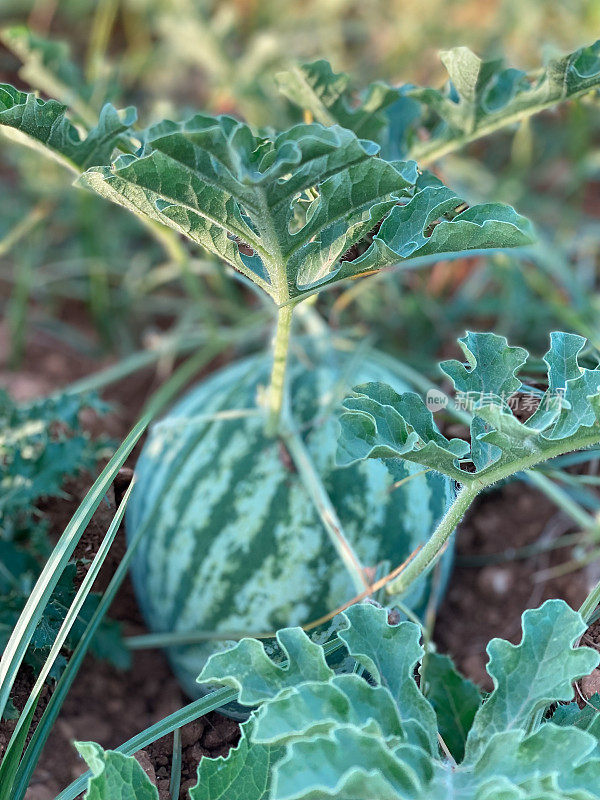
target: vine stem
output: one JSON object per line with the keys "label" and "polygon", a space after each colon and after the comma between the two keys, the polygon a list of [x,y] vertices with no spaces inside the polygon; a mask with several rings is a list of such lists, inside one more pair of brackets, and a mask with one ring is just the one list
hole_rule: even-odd
{"label": "vine stem", "polygon": [[[598,429],[594,427],[590,432],[583,435],[575,442],[571,436],[567,441],[559,440],[545,451],[534,451],[513,463],[501,463],[486,473],[485,477],[473,475],[469,481],[463,484],[455,499],[430,538],[403,572],[386,587],[386,594],[391,595],[401,594],[428,569],[441,553],[448,540],[477,495],[483,490],[512,475],[532,468],[543,462],[572,451],[596,445],[600,442],[600,435]],[[446,473],[458,481],[458,476]]]}
{"label": "vine stem", "polygon": [[276,327],[273,342],[273,364],[268,392],[268,412],[266,429],[267,435],[274,436],[279,432],[285,387],[285,377],[293,312],[293,305],[279,307]]}
{"label": "vine stem", "polygon": [[433,162],[448,154],[456,151],[468,144],[518,122],[521,122],[542,111],[567,100],[571,100],[594,90],[594,86],[588,86],[565,97],[551,96],[529,106],[515,111],[506,115],[486,120],[469,133],[456,134],[448,139],[440,141],[434,139],[418,143],[410,150],[408,157],[418,162],[422,166]]}
{"label": "vine stem", "polygon": [[474,484],[469,484],[462,487],[448,510],[429,539],[402,573],[386,587],[386,594],[401,594],[430,566],[441,552],[453,532],[479,492],[480,487]]}

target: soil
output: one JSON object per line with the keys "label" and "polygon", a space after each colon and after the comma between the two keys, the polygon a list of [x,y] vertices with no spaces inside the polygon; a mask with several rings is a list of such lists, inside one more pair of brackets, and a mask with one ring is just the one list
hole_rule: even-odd
{"label": "soil", "polygon": [[[520,613],[550,597],[562,597],[576,609],[600,576],[590,568],[554,578],[549,570],[568,559],[569,551],[562,549],[515,560],[512,550],[540,541],[550,542],[573,528],[547,497],[517,481],[481,497],[458,529],[454,572],[437,616],[434,638],[440,651],[450,653],[462,671],[486,689],[492,688],[485,667],[487,659],[485,649],[490,637],[499,636],[516,642],[520,636]],[[85,766],[72,746],[72,741],[93,739],[106,748],[114,748],[143,729],[181,707],[186,701],[161,651],[135,651],[132,668],[124,673],[91,657],[86,660],[68,696],[39,763],[27,800],[52,800],[60,790],[85,770]],[[29,343],[27,368],[18,373],[0,372],[0,382],[21,399],[33,397],[98,369],[98,364],[78,359],[45,341]],[[187,789],[195,783],[197,766],[202,755],[225,755],[240,737],[237,724],[215,712],[182,728],[182,755],[181,798],[188,798]],[[158,379],[150,369],[111,387],[106,399],[119,401],[115,410],[101,427],[115,438],[125,435]],[[168,735],[136,755],[140,763],[157,786],[161,800],[168,798],[173,739]],[[126,469],[91,523],[75,554],[86,559],[94,554],[114,510],[115,491],[118,499],[130,475]],[[59,535],[91,483],[90,477],[69,482],[64,499],[45,502],[43,510],[51,521],[55,535]],[[125,635],[137,635],[145,631],[129,582],[125,581],[113,605],[110,616],[123,622]],[[125,549],[124,534],[120,531],[97,585],[102,589]],[[16,686],[15,705],[22,708],[32,683],[32,676],[23,669]],[[579,699],[591,696],[594,685],[600,686],[600,672],[596,672],[578,686]],[[0,758],[14,723],[0,723]],[[587,642],[600,648],[600,624],[589,629]],[[89,419],[90,425],[97,430],[98,420]],[[498,554],[503,554],[511,560],[498,560]]]}
{"label": "soil", "polygon": [[[516,550],[541,540],[548,542],[574,530],[570,522],[545,495],[520,482],[514,482],[479,498],[459,528],[456,544],[455,564],[448,589],[437,616],[435,630],[435,640],[440,651],[451,654],[460,670],[487,690],[493,687],[485,668],[487,662],[486,645],[491,638],[500,637],[515,643],[520,639],[520,619],[523,611],[554,597],[563,599],[577,609],[598,580],[597,567],[583,569],[560,576],[551,576],[552,568],[569,560],[569,549],[561,548],[522,559],[511,558]],[[495,564],[498,553],[512,559]]]}

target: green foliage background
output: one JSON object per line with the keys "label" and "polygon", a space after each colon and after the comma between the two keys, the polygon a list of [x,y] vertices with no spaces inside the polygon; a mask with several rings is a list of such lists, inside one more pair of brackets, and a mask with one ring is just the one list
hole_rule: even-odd
{"label": "green foliage background", "polygon": [[[121,107],[133,102],[139,108],[142,126],[169,115],[179,119],[196,110],[239,113],[252,124],[287,125],[298,113],[277,90],[274,74],[294,63],[327,56],[335,70],[349,70],[358,89],[374,79],[437,86],[446,78],[437,50],[464,44],[486,58],[505,56],[508,64],[527,69],[537,67],[545,58],[589,43],[600,22],[600,3],[574,0],[459,2],[453,0],[285,3],[238,0],[223,2],[104,0],[99,3],[6,1],[0,10],[0,25],[27,24],[54,43],[36,50],[5,38],[6,49],[0,50],[0,79],[33,86],[75,105],[82,120],[92,124],[106,99]],[[462,333],[465,327],[492,328],[536,349],[543,349],[549,329],[570,328],[598,343],[598,298],[594,262],[598,234],[599,118],[598,105],[588,97],[444,158],[441,177],[472,202],[492,199],[510,203],[533,219],[545,235],[536,258],[526,262],[508,255],[439,265],[435,270],[358,282],[329,294],[319,303],[333,324],[371,332],[382,346],[425,370],[433,368],[441,343]],[[87,193],[70,191],[70,177],[53,164],[6,149],[20,178],[0,173],[6,212],[0,222],[0,242],[33,208],[43,219],[9,254],[0,246],[0,295],[11,332],[11,362],[18,364],[30,328],[48,330],[93,356],[106,351],[122,356],[134,351],[169,318],[176,335],[213,333],[236,317],[247,298],[223,276],[213,260],[148,232],[140,223]],[[60,309],[73,298],[87,306],[96,330],[83,336],[61,318]],[[111,229],[110,238],[98,235],[102,228]]]}

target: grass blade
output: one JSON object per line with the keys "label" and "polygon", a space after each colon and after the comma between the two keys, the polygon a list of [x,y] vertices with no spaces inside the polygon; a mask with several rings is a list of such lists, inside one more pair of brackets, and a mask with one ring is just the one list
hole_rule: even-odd
{"label": "grass blade", "polygon": [[146,413],[139,421],[124,440],[94,483],[65,529],[42,571],[11,635],[0,663],[0,715],[4,710],[17,673],[33,634],[60,576],[94,513],[123,464],[146,429],[152,417],[152,413]]}
{"label": "grass blade", "polygon": [[181,780],[182,756],[181,729],[177,728],[174,732],[173,737],[173,752],[171,768],[171,776],[169,789],[171,800],[179,800]]}
{"label": "grass blade", "polygon": [[[124,495],[117,511],[110,524],[107,532],[76,594],[59,630],[50,652],[38,677],[9,742],[5,756],[13,756],[13,750],[18,750],[17,759],[21,758],[23,743],[19,747],[19,742],[24,742],[29,728],[21,735],[24,723],[30,716],[30,709],[35,707],[37,698],[64,643],[89,593],[119,529],[134,482],[132,481]],[[4,800],[5,784],[1,784],[0,800]],[[10,784],[6,784],[7,791]]]}
{"label": "grass blade", "polygon": [[[59,681],[44,713],[34,732],[18,770],[14,791],[9,800],[22,800],[42,750],[64,700],[77,674],[94,634],[112,602],[127,572],[132,555],[141,537],[141,530],[139,536],[132,541],[117,569]],[[215,342],[190,358],[179,367],[162,387],[154,393],[146,405],[146,412],[138,425],[147,419],[146,424],[167,405],[187,381],[222,349],[224,344]],[[96,562],[98,570],[108,551],[107,539],[113,538],[117,531],[132,487],[130,486],[124,497],[88,573],[92,571]],[[52,659],[53,648],[46,664]]]}
{"label": "grass blade", "polygon": [[13,800],[11,790],[12,785],[19,766],[19,760],[25,744],[27,736],[37,705],[39,693],[30,699],[29,709],[26,707],[21,714],[18,721],[20,728],[15,728],[15,733],[18,733],[13,747],[5,752],[0,768],[0,797],[3,800]]}
{"label": "grass blade", "polygon": [[[236,700],[238,694],[236,690],[223,688],[216,691],[187,705],[141,732],[115,750],[126,755],[132,755],[158,739],[173,732],[180,727],[201,717],[208,713]],[[88,771],[60,793],[54,800],[75,800],[85,789],[92,772]]]}

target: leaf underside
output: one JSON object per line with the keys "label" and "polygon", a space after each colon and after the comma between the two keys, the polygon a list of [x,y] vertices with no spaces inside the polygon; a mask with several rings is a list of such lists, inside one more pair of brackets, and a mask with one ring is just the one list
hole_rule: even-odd
{"label": "leaf underside", "polygon": [[445,253],[529,245],[534,239],[530,223],[508,206],[492,202],[460,210],[462,199],[427,172],[420,175],[414,162],[390,162],[379,157],[377,145],[338,125],[300,124],[272,138],[256,137],[248,126],[231,118],[198,115],[183,123],[164,122],[148,130],[144,151],[136,156],[121,156],[111,167],[93,168],[82,175],[81,182],[135,213],[170,226],[251,279],[280,304],[295,301],[339,280],[354,277],[411,259]]}
{"label": "leaf underside", "polygon": [[340,124],[303,123],[271,136],[256,135],[248,125],[228,116],[196,115],[182,123],[165,120],[140,133],[134,132],[135,108],[120,112],[106,104],[97,123],[83,137],[68,116],[66,106],[54,100],[43,100],[4,84],[0,85],[0,126],[7,135],[17,138],[60,161],[79,175],[78,182],[144,219],[167,226],[213,254],[262,288],[279,305],[293,303],[338,281],[417,259],[461,252],[525,246],[535,241],[531,223],[502,203],[487,203],[468,207],[459,196],[431,174],[419,172],[414,161],[385,160],[372,140],[379,127],[377,109],[384,94],[391,102],[395,92],[378,84],[362,110],[350,109]]}
{"label": "leaf underside", "polygon": [[120,138],[131,128],[136,118],[136,110],[131,107],[119,112],[110,104],[105,105],[100,114],[98,122],[82,139],[77,129],[67,117],[67,107],[55,100],[41,100],[33,93],[24,93],[7,84],[0,84],[0,126],[6,135],[16,139],[54,158],[78,174],[89,167],[109,163],[113,152]]}
{"label": "leaf underside", "polygon": [[371,383],[356,387],[353,394],[345,400],[337,458],[340,464],[347,464],[363,458],[402,458],[442,472],[463,484],[486,485],[563,452],[577,450],[600,441],[600,368],[590,369],[579,365],[578,356],[586,340],[574,334],[555,332],[551,334],[551,347],[544,357],[548,370],[548,390],[536,400],[537,410],[523,422],[514,414],[508,400],[522,385],[516,374],[526,361],[527,353],[521,348],[510,347],[505,338],[491,333],[469,333],[459,341],[466,358],[466,365],[456,361],[444,361],[440,367],[452,379],[459,399],[466,404],[472,415],[470,443],[462,439],[447,439],[437,427],[432,413],[420,396],[410,392],[399,395],[384,383]]}

